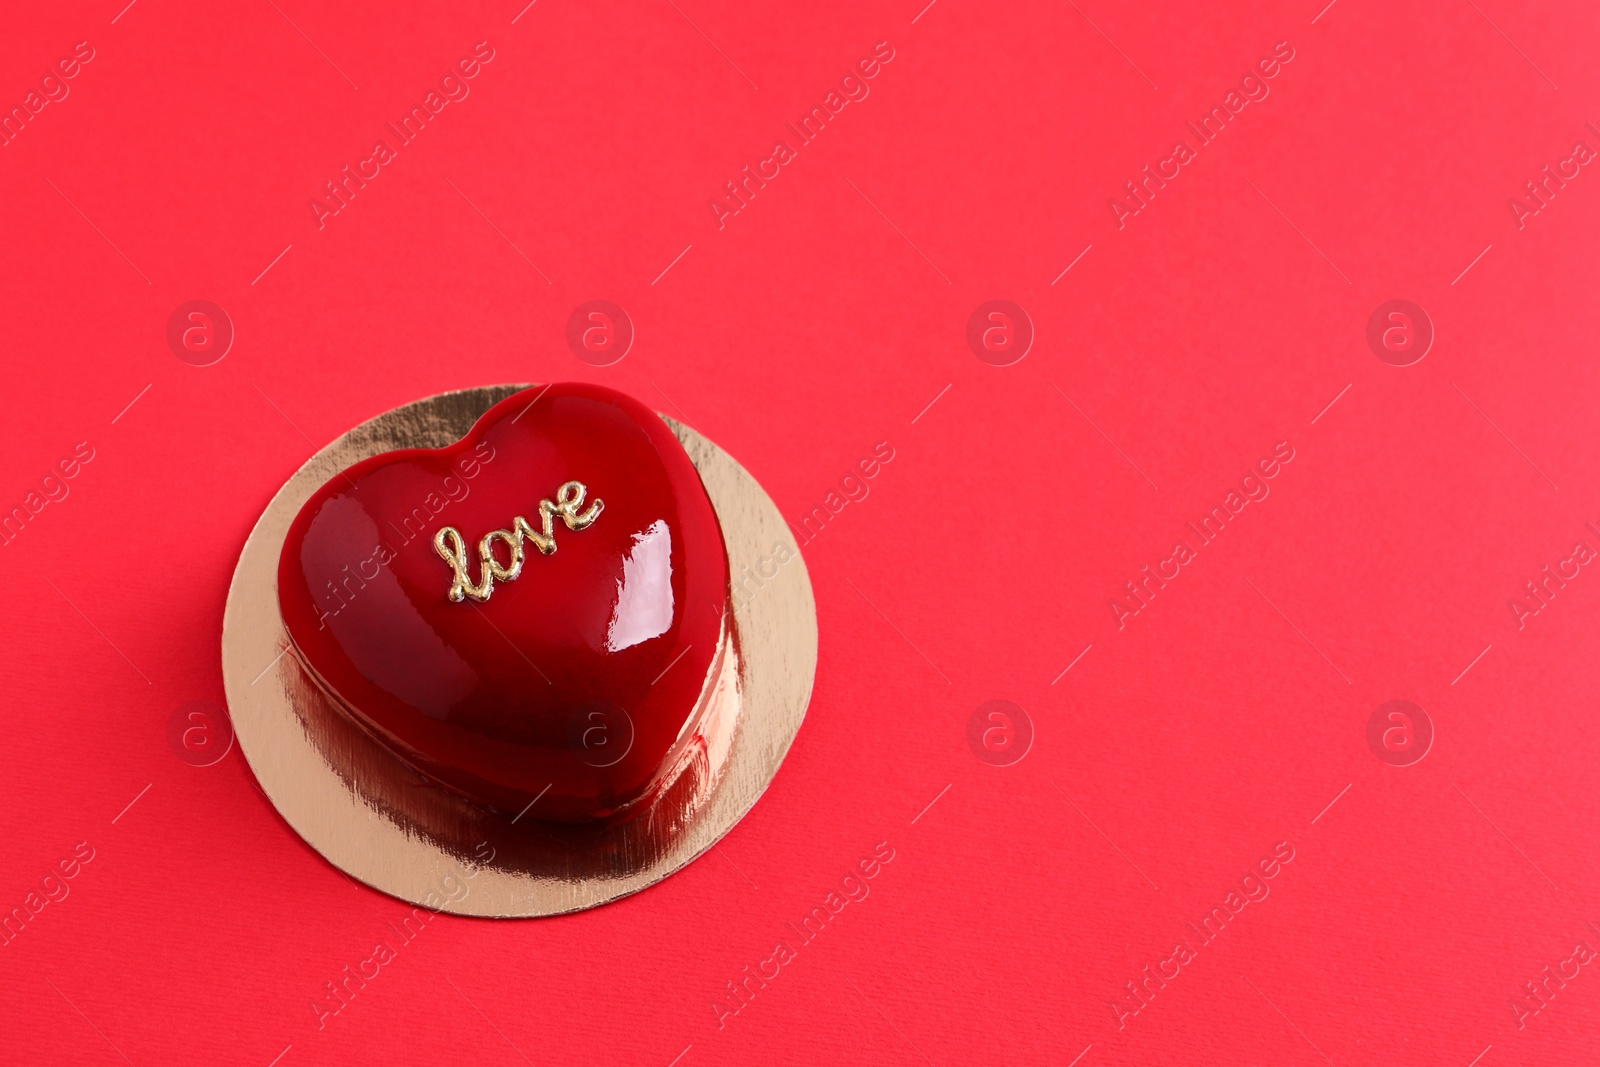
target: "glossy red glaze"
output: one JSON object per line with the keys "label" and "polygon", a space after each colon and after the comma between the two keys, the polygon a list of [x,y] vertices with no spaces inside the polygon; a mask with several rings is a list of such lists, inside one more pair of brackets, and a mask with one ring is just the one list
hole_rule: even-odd
{"label": "glossy red glaze", "polygon": [[[696,706],[717,648],[729,570],[719,525],[698,473],[662,418],[627,396],[597,386],[570,384],[519,393],[491,408],[462,440],[444,449],[395,451],[358,463],[330,480],[307,501],[290,528],[279,564],[279,601],[290,638],[301,660],[343,709],[396,754],[439,783],[490,806],[516,813],[538,797],[527,817],[566,821],[608,819],[655,794],[697,740]],[[554,522],[555,553],[543,556],[530,542],[517,579],[496,581],[486,601],[450,601],[453,570],[434,548],[435,535],[446,525],[461,531],[473,581],[480,579],[479,540],[494,529],[510,529],[519,514],[539,528],[539,505],[568,481],[580,481],[605,507],[586,529]]]}

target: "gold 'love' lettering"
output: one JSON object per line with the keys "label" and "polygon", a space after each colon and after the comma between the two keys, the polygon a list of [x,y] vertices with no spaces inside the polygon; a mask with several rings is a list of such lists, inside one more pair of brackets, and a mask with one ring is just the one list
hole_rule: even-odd
{"label": "gold 'love' lettering", "polygon": [[[515,516],[511,528],[491,531],[479,541],[480,578],[477,583],[472,582],[465,539],[454,526],[446,526],[439,530],[433,541],[435,550],[452,570],[453,578],[448,597],[453,602],[460,602],[467,596],[480,603],[489,599],[496,579],[507,581],[516,579],[521,572],[525,557],[525,543],[531,543],[544,555],[553,554],[557,548],[554,533],[554,519],[559,516],[569,530],[582,530],[591,525],[604,508],[604,502],[597,497],[586,510],[582,510],[588,488],[579,481],[568,481],[559,488],[554,503],[545,498],[538,504],[542,528],[536,529],[522,516]],[[495,554],[496,542],[502,542],[508,547],[509,561],[502,564]]]}

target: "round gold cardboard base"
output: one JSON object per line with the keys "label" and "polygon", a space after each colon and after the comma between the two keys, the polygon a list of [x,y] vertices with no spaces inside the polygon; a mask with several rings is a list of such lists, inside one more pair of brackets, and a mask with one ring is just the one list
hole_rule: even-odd
{"label": "round gold cardboard base", "polygon": [[333,475],[359,460],[400,448],[438,448],[460,439],[489,407],[526,386],[506,385],[446,393],[402,406],[357,426],[314,455],[273,498],[245,544],[229,592],[221,641],[225,691],[239,745],[263,790],[285,820],[318,852],[349,875],[398,898],[455,915],[533,918],[582,910],[636,892],[674,873],[712,845],[746,813],[771,781],[800,726],[811,692],[817,653],[815,607],[808,575],[790,530],[770,498],[732,458],[692,429],[666,418],[695,464],[721,523],[733,582],[745,584],[731,601],[732,632],[707,691],[706,750],[644,813],[609,827],[560,826],[488,811],[428,783],[337,711],[292,654],[277,600],[277,565],[288,526],[310,495]]}

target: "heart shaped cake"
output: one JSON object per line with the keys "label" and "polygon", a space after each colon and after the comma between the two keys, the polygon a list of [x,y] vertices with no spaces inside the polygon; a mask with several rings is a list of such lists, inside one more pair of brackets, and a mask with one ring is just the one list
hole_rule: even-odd
{"label": "heart shaped cake", "polygon": [[717,517],[693,463],[663,418],[625,395],[597,386],[570,384],[523,391],[490,408],[463,439],[445,448],[394,451],[357,463],[331,479],[306,502],[290,527],[279,562],[278,600],[294,653],[336,705],[389,750],[434,782],[491,808],[546,821],[613,820],[649,802],[695,754],[707,686],[729,636],[727,555]]}

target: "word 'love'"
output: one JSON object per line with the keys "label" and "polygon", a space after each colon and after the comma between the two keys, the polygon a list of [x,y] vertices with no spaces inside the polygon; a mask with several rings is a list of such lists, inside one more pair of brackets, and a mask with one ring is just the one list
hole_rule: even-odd
{"label": "word 'love'", "polygon": [[[436,553],[452,568],[453,580],[448,596],[452,602],[461,602],[465,596],[482,603],[490,598],[495,579],[510,581],[519,577],[525,558],[524,543],[531,542],[544,556],[556,552],[553,521],[558,515],[570,530],[582,530],[591,525],[602,511],[605,503],[598,498],[585,510],[581,510],[588,489],[579,481],[568,481],[559,488],[555,503],[545,498],[539,502],[541,529],[536,530],[522,515],[515,516],[511,529],[493,530],[479,541],[480,579],[476,584],[471,581],[466,543],[460,532],[453,526],[442,527],[434,537]],[[497,541],[506,543],[509,550],[509,561],[503,565],[495,556],[494,547]]]}

